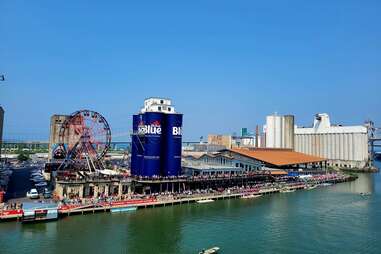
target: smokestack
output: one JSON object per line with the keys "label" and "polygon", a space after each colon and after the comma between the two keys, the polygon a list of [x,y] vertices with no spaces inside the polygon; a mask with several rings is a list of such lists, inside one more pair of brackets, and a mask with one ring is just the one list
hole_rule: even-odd
{"label": "smokestack", "polygon": [[259,131],[259,127],[260,126],[256,125],[255,140],[255,148],[258,148],[259,146],[259,135],[260,137]]}

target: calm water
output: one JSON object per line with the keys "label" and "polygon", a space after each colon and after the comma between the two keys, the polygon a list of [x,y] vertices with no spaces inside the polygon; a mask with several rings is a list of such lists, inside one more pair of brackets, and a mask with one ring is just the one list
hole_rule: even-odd
{"label": "calm water", "polygon": [[[68,217],[59,221],[42,224],[24,225],[12,222],[0,224],[0,253],[143,253],[196,253],[204,247],[221,246],[221,253],[381,253],[381,174],[368,175],[364,174],[355,182],[341,184],[322,189],[274,195],[254,200],[226,200],[203,205],[197,204],[141,210],[127,214],[118,214],[102,213],[93,215]],[[360,192],[372,192],[373,196],[365,197],[359,195]]]}

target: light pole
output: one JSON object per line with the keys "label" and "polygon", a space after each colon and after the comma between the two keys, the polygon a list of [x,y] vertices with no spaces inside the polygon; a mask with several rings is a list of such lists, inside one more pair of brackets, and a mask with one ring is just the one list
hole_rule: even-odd
{"label": "light pole", "polygon": [[[3,132],[3,121],[4,111],[2,107],[0,106],[1,115],[0,124],[0,165],[3,165],[1,164],[2,160],[1,156],[2,152],[2,146],[3,140],[2,141],[3,136],[2,138]],[[5,76],[6,75],[2,74],[0,76],[0,81],[5,81]]]}

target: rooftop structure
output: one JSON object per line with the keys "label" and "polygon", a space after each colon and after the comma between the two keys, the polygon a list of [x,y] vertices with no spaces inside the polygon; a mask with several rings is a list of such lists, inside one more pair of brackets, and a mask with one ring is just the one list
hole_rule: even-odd
{"label": "rooftop structure", "polygon": [[173,105],[170,99],[161,98],[157,98],[151,97],[153,98],[148,98],[144,101],[144,105],[139,112],[143,114],[147,112],[152,112],[171,113],[176,113]]}
{"label": "rooftop structure", "polygon": [[326,159],[319,157],[296,152],[290,149],[270,149],[266,148],[254,149],[241,149],[235,148],[237,149],[231,149],[230,151],[261,161],[267,164],[279,167],[286,166],[305,164],[316,163],[320,163],[326,161]]}
{"label": "rooftop structure", "polygon": [[333,134],[342,133],[340,134],[349,133],[360,133],[367,134],[367,129],[365,126],[361,125],[353,126],[331,125],[330,119],[329,115],[325,113],[320,113],[322,114],[316,114],[313,125],[312,127],[297,127],[295,130],[295,134],[299,135],[302,134]]}

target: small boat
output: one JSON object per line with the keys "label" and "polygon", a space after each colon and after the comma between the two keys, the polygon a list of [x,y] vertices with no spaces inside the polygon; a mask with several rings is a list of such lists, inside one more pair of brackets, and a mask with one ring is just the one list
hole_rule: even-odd
{"label": "small boat", "polygon": [[313,186],[307,186],[307,190],[312,190],[318,187],[315,185],[311,185]]}
{"label": "small boat", "polygon": [[205,200],[199,200],[195,202],[202,204],[205,203],[210,203],[215,201],[211,199],[203,199]]}
{"label": "small boat", "polygon": [[199,254],[210,254],[219,253],[217,252],[221,249],[218,247],[212,247],[214,248],[204,249],[199,252]]}
{"label": "small boat", "polygon": [[287,189],[289,188],[280,190],[281,193],[290,193],[295,192],[295,189]]}
{"label": "small boat", "polygon": [[320,186],[325,187],[333,185],[332,183],[324,183],[320,184]]}
{"label": "small boat", "polygon": [[249,195],[245,195],[241,196],[241,199],[249,199],[258,198],[262,196],[263,195],[257,194],[251,194]]}
{"label": "small boat", "polygon": [[131,206],[133,207],[115,207],[110,209],[111,213],[115,213],[128,212],[135,211],[139,208],[135,206]]}
{"label": "small boat", "polygon": [[24,210],[24,212],[21,221],[22,223],[26,223],[42,221],[57,220],[58,218],[58,210],[56,209],[49,208],[47,209],[43,209],[29,210]]}
{"label": "small boat", "polygon": [[361,192],[360,195],[364,196],[368,196],[372,194],[369,192]]}

